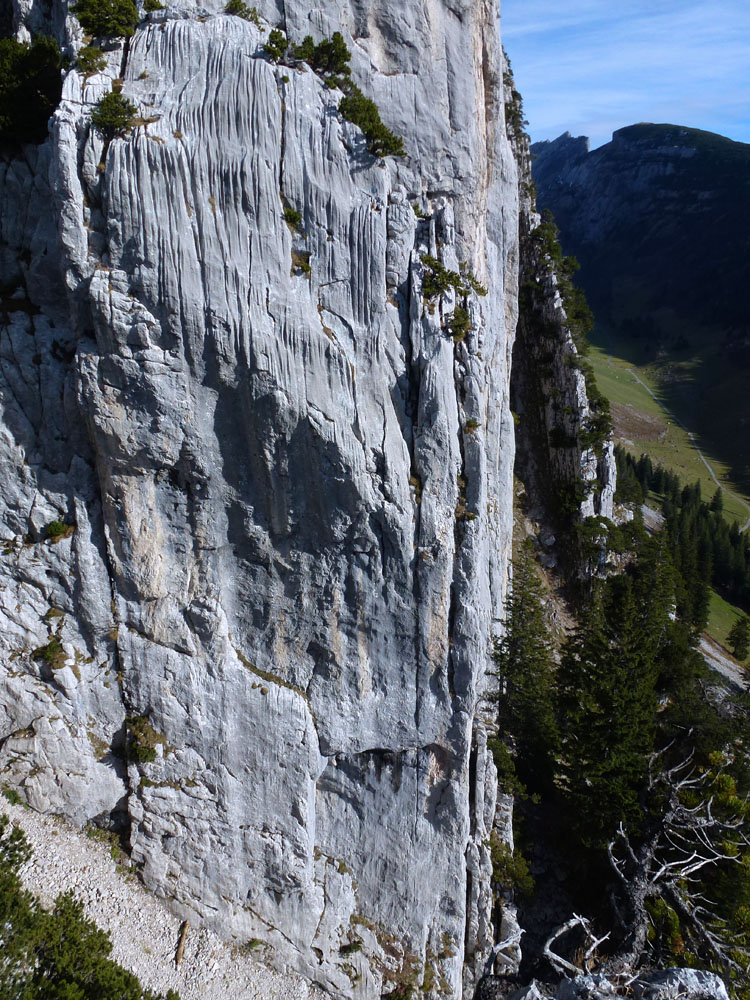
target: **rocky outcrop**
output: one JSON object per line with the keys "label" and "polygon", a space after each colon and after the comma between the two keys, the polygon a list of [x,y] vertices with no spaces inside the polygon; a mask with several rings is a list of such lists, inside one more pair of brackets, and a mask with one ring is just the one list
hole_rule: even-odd
{"label": "rocky outcrop", "polygon": [[643,971],[623,984],[600,973],[583,973],[572,978],[564,978],[556,988],[533,980],[528,984],[508,993],[507,982],[497,976],[488,976],[479,983],[476,1000],[544,1000],[549,997],[558,1000],[617,1000],[622,997],[633,996],[640,1000],[718,1000],[728,1000],[728,992],[723,980],[715,974],[707,971],[684,968],[669,968],[661,970]]}
{"label": "rocky outcrop", "polygon": [[520,464],[535,496],[545,504],[547,516],[555,523],[563,524],[570,518],[604,517],[612,520],[616,477],[613,440],[610,433],[594,443],[590,429],[598,417],[591,404],[579,351],[571,333],[553,265],[538,249],[527,235],[522,253],[524,286],[516,347],[514,355],[513,406],[519,417],[517,434]]}
{"label": "rocky outcrop", "polygon": [[532,160],[528,136],[524,133],[520,95],[515,91],[510,70],[505,68],[505,96],[509,136],[519,165],[520,235],[520,314],[513,358],[512,405],[516,416],[519,471],[539,506],[538,514],[562,530],[572,522],[592,517],[612,518],[616,476],[613,441],[598,410],[598,398],[592,399],[593,380],[587,384],[586,363],[577,344],[561,293],[560,263],[549,252],[547,241],[538,239],[542,220],[538,212],[531,168]]}
{"label": "rocky outcrop", "polygon": [[[503,126],[497,4],[411,0],[405,5],[342,0],[319,7],[266,0],[259,25],[184,1],[148,16],[127,44],[109,48],[107,70],[87,79],[70,69],[48,143],[1,167],[3,308],[0,524],[6,552],[0,564],[0,650],[5,680],[0,697],[3,778],[39,810],[126,827],[146,884],[186,916],[207,922],[227,937],[265,941],[277,965],[293,967],[340,994],[368,996],[414,984],[435,995],[456,996],[484,973],[494,942],[488,840],[494,819],[496,782],[479,701],[495,622],[501,615],[509,557],[514,445],[508,398],[509,362],[517,311],[517,170]],[[275,66],[261,54],[268,27],[278,24],[295,40],[344,32],[355,77],[408,148],[404,161],[373,159],[358,129],[337,116],[338,97],[307,66]],[[490,294],[468,296],[471,330],[456,344],[445,330],[456,305],[453,290],[427,303],[420,290],[427,252],[452,270],[465,261]],[[87,124],[91,107],[117,76],[142,117],[130,134],[106,144]],[[47,26],[72,53],[82,42],[76,21],[59,2]],[[17,29],[38,29],[33,5],[17,9]],[[302,213],[299,227],[285,223],[285,204]]]}

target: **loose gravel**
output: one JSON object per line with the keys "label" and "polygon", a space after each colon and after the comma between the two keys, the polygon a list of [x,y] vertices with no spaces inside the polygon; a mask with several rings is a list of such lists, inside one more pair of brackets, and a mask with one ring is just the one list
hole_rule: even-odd
{"label": "loose gravel", "polygon": [[743,667],[718,643],[706,634],[701,637],[699,648],[708,666],[744,691],[747,687],[747,678]]}
{"label": "loose gravel", "polygon": [[25,833],[35,853],[20,873],[25,886],[37,895],[45,906],[50,906],[59,892],[71,891],[84,903],[86,915],[110,934],[113,944],[112,958],[138,976],[144,986],[156,992],[178,991],[182,1000],[325,1000],[326,994],[294,975],[273,972],[247,951],[227,944],[206,928],[190,928],[186,938],[183,959],[178,969],[174,962],[181,923],[160,900],[150,894],[137,879],[112,857],[110,843],[90,839],[86,834],[59,818],[42,815],[0,799],[0,813],[6,813]]}

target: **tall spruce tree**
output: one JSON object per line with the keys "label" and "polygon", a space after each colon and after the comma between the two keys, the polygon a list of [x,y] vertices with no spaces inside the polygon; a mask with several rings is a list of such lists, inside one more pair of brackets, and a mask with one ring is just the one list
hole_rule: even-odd
{"label": "tall spruce tree", "polygon": [[506,635],[496,644],[495,661],[500,685],[498,719],[501,739],[505,740],[514,755],[516,774],[530,792],[542,792],[552,785],[558,739],[553,703],[553,650],[543,605],[544,593],[530,548],[524,545],[513,563],[513,577],[511,593],[506,602]]}
{"label": "tall spruce tree", "polygon": [[638,794],[646,772],[648,755],[653,746],[657,672],[653,640],[659,628],[642,603],[639,585],[628,575],[598,585],[586,618],[565,646],[557,674],[559,717],[562,744],[559,779],[571,827],[584,846],[601,848],[613,834],[621,820],[634,829],[640,822]]}
{"label": "tall spruce tree", "polygon": [[733,654],[739,660],[745,660],[750,650],[750,619],[744,615],[738,618],[734,623],[728,635],[728,641]]}

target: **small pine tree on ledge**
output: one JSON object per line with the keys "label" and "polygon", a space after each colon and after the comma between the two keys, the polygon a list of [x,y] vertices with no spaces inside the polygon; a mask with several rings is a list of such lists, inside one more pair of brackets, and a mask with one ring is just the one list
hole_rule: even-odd
{"label": "small pine tree on ledge", "polygon": [[283,32],[275,28],[271,30],[268,39],[264,46],[264,51],[272,61],[279,62],[283,60],[287,52],[289,43]]}
{"label": "small pine tree on ledge", "polygon": [[[339,105],[339,113],[361,129],[367,142],[368,151],[376,157],[405,156],[403,140],[388,129],[382,121],[376,103],[365,96],[361,90],[351,79],[351,71],[349,65],[351,54],[340,32],[335,32],[330,39],[325,39],[316,45],[311,35],[306,36],[301,43],[292,46],[292,56],[294,60],[305,62],[324,78],[329,88],[342,90],[345,95]],[[264,47],[265,54],[276,63],[287,60],[290,46],[286,36],[278,29],[273,29]],[[230,0],[231,4],[241,0]]]}
{"label": "small pine tree on ledge", "polygon": [[228,0],[224,10],[226,14],[237,16],[252,23],[258,28],[261,24],[260,15],[255,7],[250,7],[242,0]]}
{"label": "small pine tree on ledge", "polygon": [[357,85],[347,79],[338,83],[345,92],[345,96],[339,104],[339,111],[343,117],[359,127],[367,140],[368,151],[373,155],[380,157],[405,155],[403,140],[388,129],[381,120],[378,108],[374,101],[366,97]]}
{"label": "small pine tree on ledge", "polygon": [[79,51],[76,62],[76,68],[82,75],[87,76],[100,72],[106,66],[106,58],[100,48],[95,46],[85,46]]}
{"label": "small pine tree on ledge", "polygon": [[92,112],[91,119],[92,124],[102,135],[108,141],[129,131],[133,124],[137,110],[135,106],[118,92],[111,91],[100,100]]}
{"label": "small pine tree on ledge", "polygon": [[139,21],[138,11],[133,0],[78,0],[73,12],[85,31],[96,37],[131,37]]}

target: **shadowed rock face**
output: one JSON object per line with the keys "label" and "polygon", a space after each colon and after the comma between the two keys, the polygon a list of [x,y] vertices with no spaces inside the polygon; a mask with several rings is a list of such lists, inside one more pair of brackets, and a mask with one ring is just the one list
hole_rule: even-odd
{"label": "shadowed rock face", "polygon": [[[541,222],[532,175],[535,151],[546,144],[531,145],[527,134],[512,123],[510,133],[519,169],[520,283],[523,290],[513,356],[511,402],[519,417],[516,440],[518,450],[517,473],[523,481],[538,512],[566,536],[572,523],[596,516],[612,520],[616,479],[614,444],[610,434],[597,445],[588,434],[596,415],[589,401],[586,378],[578,362],[579,349],[571,330],[554,262],[535,242],[532,235]],[[556,140],[557,155],[576,162],[588,154],[588,139],[574,139],[567,134]],[[591,572],[591,566],[583,564],[576,547],[568,545],[569,572],[585,575]],[[519,94],[514,90],[512,73],[505,76],[505,101],[518,115]],[[558,556],[550,554],[545,557],[547,566],[555,565]]]}
{"label": "shadowed rock face", "polygon": [[[126,48],[110,51],[106,73],[87,79],[69,71],[49,143],[0,168],[3,319],[0,389],[2,413],[0,522],[8,551],[0,564],[0,644],[5,681],[0,698],[3,777],[40,810],[129,824],[132,852],[150,888],[240,941],[259,937],[276,964],[295,967],[340,993],[370,995],[412,982],[447,997],[473,985],[492,948],[489,834],[494,818],[496,781],[478,709],[493,625],[501,612],[509,556],[513,446],[508,400],[508,365],[516,317],[518,208],[516,166],[504,135],[497,5],[411,0],[394,13],[391,4],[262,5],[259,12],[295,39],[344,31],[355,77],[409,150],[404,162],[369,157],[361,133],[336,115],[337,97],[307,68],[275,67],[259,54],[268,28],[178,3],[140,26]],[[473,329],[458,345],[445,332],[454,294],[424,303],[421,255],[430,252],[452,270],[465,260],[490,293],[469,300]],[[108,146],[86,127],[90,108],[118,76],[146,122]],[[58,3],[53,24],[62,43],[78,47],[81,29]],[[45,527],[54,519],[76,524],[73,533],[53,544]],[[284,203],[303,213],[299,233],[284,222]],[[138,740],[126,763],[126,716]]]}
{"label": "shadowed rock face", "polygon": [[[539,208],[550,208],[555,215],[566,252],[575,253],[582,263],[580,277],[593,304],[610,321],[621,322],[638,309],[672,311],[678,320],[692,324],[720,319],[727,329],[746,322],[736,283],[747,276],[743,234],[750,218],[750,145],[687,127],[643,123],[616,130],[610,142],[590,152],[588,139],[566,134],[553,141],[533,144],[533,175],[539,190]],[[666,316],[656,317],[657,326],[667,328]]]}

